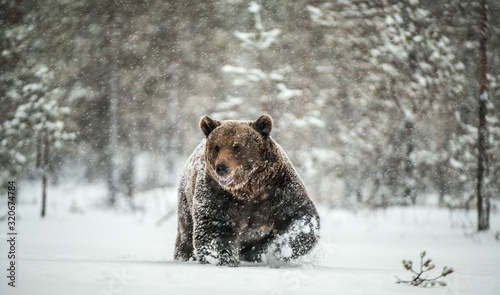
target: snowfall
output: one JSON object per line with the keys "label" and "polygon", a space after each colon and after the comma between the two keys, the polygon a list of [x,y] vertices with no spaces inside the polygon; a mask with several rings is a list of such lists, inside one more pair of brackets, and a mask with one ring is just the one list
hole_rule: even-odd
{"label": "snowfall", "polygon": [[[475,231],[476,215],[473,211],[454,211],[429,205],[373,210],[362,209],[352,210],[318,207],[321,218],[321,241],[314,251],[299,261],[277,267],[259,264],[244,264],[237,267],[224,267],[176,261],[172,259],[176,232],[176,189],[158,189],[137,193],[133,204],[122,199],[114,209],[102,209],[106,193],[106,186],[97,184],[87,185],[67,183],[49,186],[47,215],[43,220],[40,216],[41,185],[37,182],[17,182],[18,201],[16,212],[16,275],[15,288],[8,285],[9,249],[6,218],[7,203],[0,203],[6,209],[0,213],[0,231],[2,238],[0,245],[1,282],[0,294],[93,294],[98,295],[121,294],[338,294],[500,294],[500,213],[493,213],[491,217],[491,230],[480,234]],[[425,250],[437,268],[428,276],[438,276],[445,265],[456,271],[443,279],[448,285],[423,288],[396,283],[396,276],[402,279],[411,279],[412,274],[403,268],[402,259],[410,259],[417,265],[420,253]]]}

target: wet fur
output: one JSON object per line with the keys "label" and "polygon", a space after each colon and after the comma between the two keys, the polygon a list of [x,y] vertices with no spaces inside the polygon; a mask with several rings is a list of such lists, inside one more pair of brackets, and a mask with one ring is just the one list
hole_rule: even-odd
{"label": "wet fur", "polygon": [[[272,119],[268,116],[263,116],[254,122],[236,121],[219,122],[207,117],[202,118],[200,127],[207,138],[201,142],[188,160],[179,184],[178,215],[178,233],[175,248],[174,258],[180,260],[198,260],[203,263],[235,266],[241,261],[262,261],[269,253],[279,260],[287,260],[296,258],[308,252],[318,240],[319,218],[314,205],[308,196],[305,187],[282,148],[269,136],[272,129]],[[215,169],[218,160],[226,162],[232,171],[239,173],[229,185],[220,185]],[[235,153],[231,148],[235,142],[244,145],[239,153]],[[290,231],[297,223],[305,228],[301,231]],[[215,151],[216,145],[220,145],[220,152]]]}

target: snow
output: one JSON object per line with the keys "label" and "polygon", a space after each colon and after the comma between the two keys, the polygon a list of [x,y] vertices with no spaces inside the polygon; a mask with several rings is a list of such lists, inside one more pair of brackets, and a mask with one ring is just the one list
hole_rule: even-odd
{"label": "snow", "polygon": [[257,4],[257,3],[253,1],[249,3],[249,6],[248,11],[255,14],[260,12],[262,8],[261,5]]}
{"label": "snow", "polygon": [[[175,207],[176,199],[175,188],[154,190],[137,195],[135,201],[136,211],[126,210],[128,201],[122,199],[117,209],[101,209],[106,192],[105,185],[64,184],[57,186],[49,186],[47,216],[44,220],[39,217],[41,183],[18,183],[17,227],[18,233],[16,288],[7,286],[6,274],[7,258],[7,242],[0,243],[0,261],[3,279],[0,285],[0,294],[242,294],[420,294],[500,294],[500,242],[494,238],[500,229],[500,216],[497,212],[491,216],[491,231],[482,234],[475,233],[476,214],[429,207],[403,207],[376,211],[360,210],[356,212],[319,207],[321,219],[320,244],[312,253],[300,261],[276,268],[260,264],[245,264],[238,267],[218,267],[190,262],[180,262],[172,260],[176,229]],[[395,283],[396,277],[409,280],[410,276],[402,267],[402,259],[418,261],[419,253],[425,250],[436,265],[437,272],[446,266],[455,268],[455,272],[444,279],[449,285],[445,287],[419,288]],[[6,240],[6,219],[0,222],[2,240]]]}
{"label": "snow", "polygon": [[256,34],[255,33],[251,33],[235,31],[234,35],[243,43],[246,45],[253,45],[253,42],[255,42],[251,39],[255,38]]}
{"label": "snow", "polygon": [[295,97],[301,97],[302,95],[302,90],[296,89],[288,89],[284,83],[278,83],[275,87],[279,90],[279,94],[277,96],[278,99],[283,101],[287,101]]}
{"label": "snow", "polygon": [[488,101],[488,93],[489,92],[485,91],[482,93],[481,94],[479,98],[479,100],[486,101]]}

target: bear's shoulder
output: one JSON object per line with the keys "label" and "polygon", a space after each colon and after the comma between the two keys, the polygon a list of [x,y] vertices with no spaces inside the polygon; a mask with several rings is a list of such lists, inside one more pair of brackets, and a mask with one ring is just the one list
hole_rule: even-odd
{"label": "bear's shoulder", "polygon": [[186,163],[182,171],[181,179],[182,178],[189,176],[194,171],[199,171],[205,167],[203,167],[204,161],[204,152],[206,143],[206,139],[203,139],[197,146],[192,153],[186,162]]}
{"label": "bear's shoulder", "polygon": [[206,139],[203,139],[197,146],[192,153],[186,162],[182,170],[180,180],[179,191],[181,191],[190,199],[194,195],[196,184],[200,176],[204,175],[205,173],[204,152],[206,143]]}

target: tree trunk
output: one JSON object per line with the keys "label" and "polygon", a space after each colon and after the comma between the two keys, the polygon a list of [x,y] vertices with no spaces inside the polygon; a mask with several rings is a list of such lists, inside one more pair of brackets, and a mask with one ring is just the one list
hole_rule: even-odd
{"label": "tree trunk", "polygon": [[477,180],[477,199],[478,221],[478,231],[487,230],[489,227],[489,217],[490,205],[488,192],[485,188],[486,181],[488,173],[488,160],[486,115],[487,111],[486,107],[488,98],[487,91],[487,68],[486,45],[488,32],[487,31],[487,7],[486,0],[481,0],[481,10],[479,50],[478,78],[479,90],[479,95],[478,100],[479,104],[478,113],[479,117],[478,134],[478,157]]}
{"label": "tree trunk", "polygon": [[115,12],[116,7],[111,3],[108,8],[109,12],[108,24],[109,28],[109,34],[108,67],[108,85],[107,98],[109,102],[110,129],[108,147],[107,149],[109,170],[108,176],[109,202],[112,206],[115,203],[118,193],[119,174],[117,162],[118,138],[118,119],[119,87],[117,63],[116,59],[119,54],[118,49],[117,40],[118,36],[116,27]]}
{"label": "tree trunk", "polygon": [[[450,127],[451,125],[450,118],[448,115],[443,136],[444,140],[442,148],[444,156],[444,158],[440,160],[438,167],[438,181],[439,193],[438,206],[442,207],[445,206],[445,197],[449,192],[447,181],[447,175],[449,171],[450,151]],[[450,101],[447,102],[450,103]]]}
{"label": "tree trunk", "polygon": [[135,156],[138,150],[138,146],[137,139],[138,141],[137,123],[136,114],[127,114],[125,126],[127,126],[127,161],[126,165],[125,170],[122,175],[122,180],[125,186],[126,192],[127,197],[132,199],[134,195],[135,187],[135,169],[136,171],[135,162]]}
{"label": "tree trunk", "polygon": [[131,146],[130,143],[127,149],[128,150],[127,155],[127,161],[126,168],[124,172],[123,181],[126,187],[126,193],[127,197],[132,199],[134,195],[134,191],[135,185],[134,181],[135,169],[135,149],[132,144]]}
{"label": "tree trunk", "polygon": [[118,190],[119,174],[117,164],[117,154],[116,156],[118,145],[118,106],[117,87],[116,74],[112,73],[110,81],[110,90],[109,97],[110,109],[109,113],[110,117],[110,137],[108,149],[109,157],[108,156],[110,171],[109,176],[110,178],[108,182],[109,186],[109,190],[110,194],[109,201],[112,206],[115,202],[118,194]]}
{"label": "tree trunk", "polygon": [[[41,158],[42,180],[42,200],[41,217],[44,218],[46,214],[46,210],[47,188],[47,177],[49,162],[49,138],[47,133],[45,133],[43,143],[43,155]],[[39,140],[39,144],[41,145],[43,140]]]}
{"label": "tree trunk", "polygon": [[404,197],[404,203],[408,205],[411,201],[412,205],[416,203],[415,190],[414,167],[414,163],[412,158],[412,154],[414,150],[414,121],[410,118],[405,118],[405,131],[406,143],[405,164]]}

